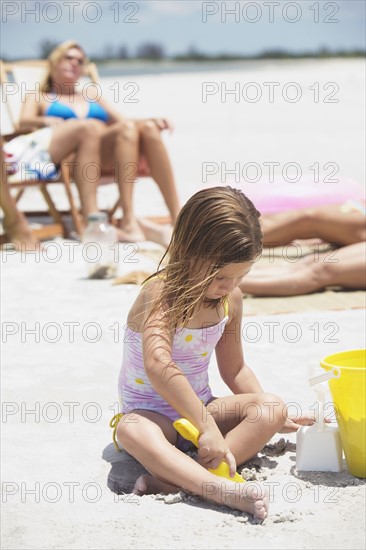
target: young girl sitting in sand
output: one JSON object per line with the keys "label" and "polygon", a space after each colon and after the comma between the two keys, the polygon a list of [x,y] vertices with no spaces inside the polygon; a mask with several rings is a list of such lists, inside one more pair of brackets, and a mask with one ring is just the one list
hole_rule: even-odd
{"label": "young girl sitting in sand", "polygon": [[[288,420],[285,403],[276,395],[265,393],[254,374],[244,361],[241,339],[242,295],[237,287],[261,252],[261,231],[258,212],[244,194],[229,187],[218,187],[197,192],[180,211],[166,255],[167,265],[147,280],[129,313],[124,342],[124,353],[119,385],[122,413],[116,432],[118,440],[127,452],[137,459],[151,474],[137,479],[135,490],[138,494],[161,491],[169,492],[180,488],[208,500],[250,513],[262,520],[267,517],[268,497],[265,489],[258,484],[240,484],[214,475],[206,468],[216,468],[223,459],[230,465],[230,475],[234,476],[237,464],[242,464],[258,452],[278,430],[294,431],[300,426],[295,422],[312,423],[309,419]],[[198,463],[184,453],[187,442],[178,435],[172,423],[180,417],[188,419],[199,431]],[[208,383],[208,366],[214,349],[221,377],[234,394],[227,397],[214,398]]]}

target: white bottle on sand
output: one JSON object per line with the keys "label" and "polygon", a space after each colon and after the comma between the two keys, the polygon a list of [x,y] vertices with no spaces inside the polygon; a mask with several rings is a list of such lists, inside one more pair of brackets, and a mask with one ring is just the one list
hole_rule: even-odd
{"label": "white bottle on sand", "polygon": [[83,257],[87,265],[87,273],[89,278],[94,279],[99,279],[112,278],[117,275],[118,265],[116,261],[116,250],[117,236],[115,228],[108,222],[107,214],[102,212],[98,212],[88,215],[88,224],[82,238],[82,251]]}

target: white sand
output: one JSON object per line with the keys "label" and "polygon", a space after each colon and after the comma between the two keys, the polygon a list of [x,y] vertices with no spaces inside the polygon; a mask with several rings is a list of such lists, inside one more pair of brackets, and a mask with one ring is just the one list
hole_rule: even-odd
{"label": "white sand", "polygon": [[[283,437],[289,441],[281,455],[262,458],[257,476],[272,488],[270,516],[261,526],[244,515],[191,498],[170,505],[154,497],[117,497],[106,487],[111,465],[101,455],[115,461],[108,423],[117,406],[117,379],[122,355],[122,332],[128,310],[139,289],[132,286],[112,286],[110,281],[86,281],[79,245],[72,262],[68,245],[60,241],[39,257],[2,254],[2,297],[3,349],[2,389],[3,407],[2,442],[3,519],[2,542],[3,548],[88,548],[92,549],[127,548],[291,548],[360,549],[364,547],[365,510],[364,501],[364,482],[344,471],[339,474],[298,474],[295,469],[294,435]],[[139,78],[140,103],[121,106],[135,116],[164,113],[176,121],[176,134],[166,140],[174,163],[182,201],[201,185],[201,162],[297,161],[302,166],[337,161],[345,178],[364,179],[361,106],[364,84],[360,71],[362,61],[331,61],[262,66],[249,73],[220,73]],[[364,346],[364,310],[249,317],[244,323],[246,358],[266,388],[306,411],[315,401],[306,381],[308,364],[336,351]],[[237,80],[267,82],[339,82],[339,104],[273,104],[200,103],[201,81],[230,82]],[[141,215],[166,213],[153,183],[147,180],[137,186],[136,201]],[[120,274],[136,269],[153,270],[154,264],[145,256],[121,244]],[[226,391],[213,363],[210,374],[214,392],[222,396]],[[268,323],[277,322],[272,342]],[[102,190],[104,200],[110,201],[110,191]],[[51,261],[59,253],[58,262]]]}

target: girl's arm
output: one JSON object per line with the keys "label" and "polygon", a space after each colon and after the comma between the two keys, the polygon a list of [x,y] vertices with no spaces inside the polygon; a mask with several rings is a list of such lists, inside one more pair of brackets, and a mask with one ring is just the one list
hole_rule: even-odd
{"label": "girl's arm", "polygon": [[214,419],[208,412],[205,406],[198,397],[185,376],[179,368],[173,361],[171,355],[171,342],[170,335],[158,327],[150,325],[143,332],[143,350],[145,370],[152,385],[165,401],[169,403],[184,418],[188,419],[198,430],[200,434],[198,442],[198,454],[202,465],[207,468],[217,468],[224,458],[228,461],[232,477],[237,469],[234,456],[230,453],[226,443]]}
{"label": "girl's arm", "polygon": [[255,375],[252,371],[245,363],[242,345],[242,324],[243,300],[241,291],[237,288],[230,294],[229,305],[233,312],[233,316],[226,326],[222,336],[216,347],[216,354],[219,371],[222,378],[225,383],[234,394],[245,393],[260,393],[264,391]]}
{"label": "girl's arm", "polygon": [[[164,400],[177,410],[180,415],[190,421],[198,430],[200,434],[198,453],[204,466],[208,468],[216,468],[227,454],[228,449],[224,439],[214,419],[208,412],[205,406],[197,396],[186,377],[172,359],[172,334],[161,326],[161,313],[151,317],[142,332],[143,354],[145,371],[154,388]],[[234,457],[230,454],[229,458],[230,470],[234,476],[236,466]],[[147,300],[151,303],[151,299]]]}
{"label": "girl's arm", "polygon": [[[233,317],[226,327],[222,337],[216,347],[216,353],[219,370],[223,380],[234,394],[245,393],[261,393],[264,391],[255,375],[252,371],[245,363],[242,347],[242,336],[241,332],[242,324],[242,293],[237,287],[231,295],[230,305],[234,310]],[[296,432],[301,426],[314,424],[314,419],[312,415],[301,415],[287,418],[286,422],[280,433]]]}
{"label": "girl's arm", "polygon": [[[201,434],[207,427],[207,417],[204,406],[194,391],[184,374],[173,360],[171,354],[172,338],[169,332],[156,325],[157,317],[149,320],[149,324],[143,331],[143,354],[145,371],[150,381],[154,388],[164,400],[177,410],[182,417],[186,418],[196,426]],[[213,425],[216,423],[212,420]]]}

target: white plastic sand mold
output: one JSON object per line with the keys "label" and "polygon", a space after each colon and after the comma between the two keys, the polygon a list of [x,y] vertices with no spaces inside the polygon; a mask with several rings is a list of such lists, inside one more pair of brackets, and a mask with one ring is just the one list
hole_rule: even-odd
{"label": "white plastic sand mold", "polygon": [[339,367],[334,367],[330,371],[309,378],[309,384],[315,391],[317,395],[317,410],[318,412],[315,424],[311,426],[304,426],[299,429],[297,433],[296,452],[296,470],[303,471],[339,472],[343,469],[342,464],[342,447],[339,433],[338,426],[328,424],[324,422],[324,410],[325,392],[328,386],[323,383],[332,378],[338,378],[342,375]]}

